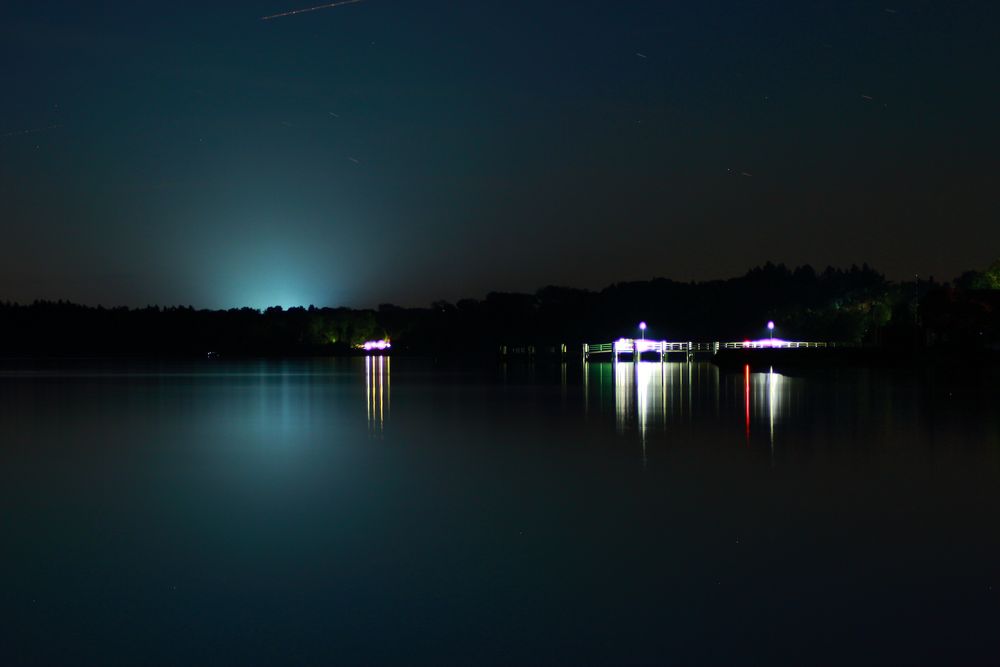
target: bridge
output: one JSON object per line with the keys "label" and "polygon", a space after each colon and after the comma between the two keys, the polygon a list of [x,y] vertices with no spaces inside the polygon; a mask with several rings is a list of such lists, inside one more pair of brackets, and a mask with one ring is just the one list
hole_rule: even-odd
{"label": "bridge", "polygon": [[695,354],[706,354],[715,355],[721,350],[778,349],[824,348],[837,347],[836,343],[827,342],[791,341],[773,338],[727,342],[720,341],[706,342],[680,342],[622,338],[609,343],[583,344],[583,362],[589,361],[591,355],[610,355],[616,362],[625,354],[634,360],[647,356],[655,356],[661,361],[667,361],[670,355],[683,355],[685,360],[691,360]]}

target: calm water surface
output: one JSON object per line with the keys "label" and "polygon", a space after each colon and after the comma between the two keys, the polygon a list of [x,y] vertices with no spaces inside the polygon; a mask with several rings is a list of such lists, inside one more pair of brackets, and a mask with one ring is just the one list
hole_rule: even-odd
{"label": "calm water surface", "polygon": [[795,376],[755,368],[728,374],[707,363],[554,365],[440,369],[423,360],[373,359],[270,362],[5,364],[0,370],[0,498],[2,505],[1,663],[511,663],[635,663],[1000,662],[1000,392],[995,371],[959,378],[948,373],[832,369]]}

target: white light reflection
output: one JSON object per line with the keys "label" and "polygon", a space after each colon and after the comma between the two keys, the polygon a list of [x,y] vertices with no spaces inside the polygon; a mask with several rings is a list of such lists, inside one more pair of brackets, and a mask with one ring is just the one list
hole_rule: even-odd
{"label": "white light reflection", "polygon": [[646,461],[648,437],[654,426],[658,424],[665,428],[668,422],[678,417],[684,418],[685,402],[690,403],[691,395],[690,384],[692,380],[690,369],[683,368],[691,364],[648,361],[636,362],[620,362],[613,364],[614,380],[614,402],[617,430],[622,433],[635,429],[639,432],[644,465]]}
{"label": "white light reflection", "polygon": [[587,414],[609,414],[613,409],[616,429],[619,433],[638,432],[642,443],[644,461],[651,434],[660,429],[668,433],[671,424],[708,420],[713,421],[724,420],[735,411],[742,427],[740,440],[750,447],[753,433],[762,441],[765,434],[772,454],[781,439],[781,428],[792,403],[792,392],[800,386],[794,380],[770,368],[756,370],[746,365],[738,373],[722,377],[718,367],[708,362],[639,362],[619,361],[587,364],[585,386]]}
{"label": "white light reflection", "polygon": [[767,426],[769,446],[772,454],[774,450],[776,425],[780,425],[782,416],[786,409],[789,396],[790,387],[788,378],[778,373],[771,367],[765,372],[751,372],[750,366],[744,368],[744,395],[746,428],[748,443],[751,423],[751,407],[754,421],[759,424],[766,422]]}
{"label": "white light reflection", "polygon": [[[769,427],[769,442],[772,453],[774,448],[774,426],[776,402],[775,397],[776,386],[781,376],[773,372],[773,366],[769,370],[767,383],[768,391],[768,405]],[[769,322],[769,328],[773,328],[773,324]]]}
{"label": "white light reflection", "polygon": [[717,395],[719,390],[718,370],[714,365],[698,363],[642,361],[638,362],[620,362],[609,364],[614,370],[614,403],[617,427],[620,433],[635,427],[644,439],[656,423],[665,426],[668,422],[689,420],[693,417],[694,403],[706,399],[705,406],[714,405],[718,396],[710,397],[709,393]]}
{"label": "white light reflection", "polygon": [[366,386],[366,411],[370,435],[381,435],[384,430],[385,423],[389,415],[391,386],[390,382],[391,356],[365,356]]}
{"label": "white light reflection", "polygon": [[614,366],[615,388],[615,408],[617,431],[622,432],[628,430],[634,411],[633,371],[631,362],[616,362]]}

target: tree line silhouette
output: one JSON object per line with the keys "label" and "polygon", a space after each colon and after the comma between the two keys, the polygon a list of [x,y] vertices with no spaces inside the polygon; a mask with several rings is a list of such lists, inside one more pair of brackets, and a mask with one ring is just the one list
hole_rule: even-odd
{"label": "tree line silhouette", "polygon": [[298,307],[290,308],[199,310],[189,306],[130,308],[89,307],[66,302],[37,301],[29,305],[0,303],[0,354],[11,355],[201,355],[211,352],[227,355],[304,355],[349,353],[362,341],[391,337],[394,351],[421,353],[496,353],[500,346],[579,349],[580,344],[638,335],[637,322],[646,321],[648,338],[697,341],[754,339],[766,336],[765,323],[774,320],[778,338],[835,341],[900,347],[927,344],[993,346],[1000,336],[1000,261],[983,272],[967,272],[951,283],[937,283],[932,279],[893,283],[868,265],[818,271],[807,265],[792,269],[770,262],[732,279],[684,283],[662,278],[613,284],[599,291],[551,286],[529,293],[491,292],[481,299],[433,302],[430,307],[414,308],[384,304],[375,309]]}

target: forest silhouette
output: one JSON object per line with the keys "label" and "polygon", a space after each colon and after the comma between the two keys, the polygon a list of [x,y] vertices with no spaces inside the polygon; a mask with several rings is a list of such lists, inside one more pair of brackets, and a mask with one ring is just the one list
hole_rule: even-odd
{"label": "forest silhouette", "polygon": [[891,347],[954,345],[988,348],[1000,341],[1000,263],[981,272],[971,271],[948,283],[925,280],[893,282],[868,265],[818,271],[807,265],[791,269],[781,264],[766,263],[737,278],[699,282],[681,282],[663,278],[613,284],[599,291],[547,285],[533,293],[490,292],[483,298],[435,302],[427,307],[402,307],[386,304],[368,309],[318,307],[200,310],[189,306],[128,308],[79,305],[61,301],[37,301],[31,304],[0,303],[0,353],[7,356],[68,355],[326,355],[349,354],[365,340],[390,338],[394,352],[494,354],[501,348],[578,349],[580,344],[637,335],[637,322],[648,322],[647,338],[690,341],[744,340],[763,337],[768,319],[777,323],[776,335],[784,339],[827,341]]}

